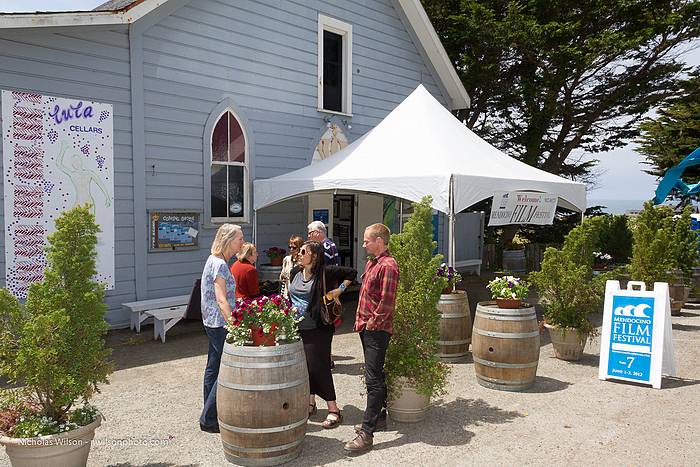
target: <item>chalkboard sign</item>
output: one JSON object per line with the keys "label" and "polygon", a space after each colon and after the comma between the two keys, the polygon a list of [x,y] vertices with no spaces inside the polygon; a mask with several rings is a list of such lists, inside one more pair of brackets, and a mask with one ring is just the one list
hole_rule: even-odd
{"label": "chalkboard sign", "polygon": [[150,251],[156,251],[194,249],[198,248],[198,238],[200,222],[200,213],[196,212],[184,212],[150,211]]}

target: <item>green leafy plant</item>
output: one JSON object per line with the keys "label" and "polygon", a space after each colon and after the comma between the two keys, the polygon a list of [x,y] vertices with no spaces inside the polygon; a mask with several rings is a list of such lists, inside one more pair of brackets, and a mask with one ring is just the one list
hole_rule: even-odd
{"label": "green leafy plant", "polygon": [[400,272],[393,323],[394,331],[386,356],[385,369],[389,392],[392,397],[396,396],[401,389],[402,379],[406,381],[420,393],[429,397],[444,393],[449,369],[437,356],[439,332],[439,315],[437,304],[442,290],[446,284],[445,278],[436,278],[436,271],[442,261],[442,255],[433,255],[436,244],[433,240],[432,210],[430,206],[431,197],[424,197],[421,202],[413,204],[414,211],[401,233],[391,235],[390,250],[398,264]]}
{"label": "green leafy plant", "polygon": [[285,256],[286,252],[286,250],[282,248],[278,247],[271,247],[264,251],[268,257],[268,258],[272,259],[273,258],[280,258]]}
{"label": "green leafy plant", "polygon": [[445,263],[441,263],[436,272],[435,275],[436,280],[441,280],[445,284],[443,290],[449,288],[452,292],[457,283],[461,282],[462,278],[461,274],[453,267],[449,266]]}
{"label": "green leafy plant", "polygon": [[588,316],[591,312],[602,311],[605,281],[614,274],[608,273],[593,276],[592,267],[594,259],[593,251],[600,242],[600,233],[605,215],[584,219],[581,224],[570,231],[565,238],[563,247],[559,249],[551,247],[546,249],[540,271],[530,273],[529,278],[538,291],[540,297],[543,301],[545,322],[553,326],[576,329],[581,336],[593,333],[595,329]]}
{"label": "green leafy plant", "polygon": [[529,291],[527,282],[513,276],[502,276],[494,279],[487,284],[487,288],[491,291],[492,298],[525,299],[528,295]]}
{"label": "green leafy plant", "polygon": [[[107,306],[103,303],[104,285],[94,281],[98,226],[88,206],[79,206],[63,213],[56,220],[56,231],[48,237],[47,262],[43,281],[31,284],[25,306],[21,306],[7,290],[0,290],[0,374],[10,381],[26,388],[28,405],[37,408],[35,415],[47,426],[65,427],[70,417],[70,410],[79,399],[86,403],[97,392],[99,383],[106,383],[113,366],[108,360],[111,351],[105,347],[104,337],[108,328],[104,316]],[[22,430],[21,436],[29,436],[37,430]]]}
{"label": "green leafy plant", "polygon": [[669,206],[654,206],[651,202],[647,202],[642,210],[633,222],[633,244],[632,257],[628,269],[632,280],[645,282],[648,290],[653,287],[654,282],[670,282],[673,278],[673,270],[678,263],[674,254],[669,254],[669,249],[676,249],[673,245],[674,240],[673,211]]}
{"label": "green leafy plant", "polygon": [[238,299],[236,309],[232,312],[231,320],[225,325],[228,332],[227,342],[234,345],[244,345],[250,341],[252,332],[256,332],[260,335],[274,333],[277,344],[283,337],[286,342],[294,342],[299,340],[297,325],[303,318],[289,300],[280,295],[275,294],[270,296],[262,296],[251,299]]}

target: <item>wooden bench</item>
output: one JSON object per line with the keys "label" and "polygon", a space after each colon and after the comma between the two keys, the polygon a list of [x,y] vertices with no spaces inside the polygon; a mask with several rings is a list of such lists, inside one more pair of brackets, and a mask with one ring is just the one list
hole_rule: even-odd
{"label": "wooden bench", "polygon": [[184,317],[187,306],[186,304],[177,306],[145,311],[145,315],[153,317],[154,323],[154,341],[160,337],[163,343],[165,343],[166,332]]}
{"label": "wooden bench", "polygon": [[138,333],[140,333],[141,324],[146,320],[152,318],[152,315],[146,315],[147,311],[179,306],[188,304],[190,295],[180,295],[182,296],[167,297],[126,303],[122,304],[122,308],[130,312],[130,328],[135,330]]}

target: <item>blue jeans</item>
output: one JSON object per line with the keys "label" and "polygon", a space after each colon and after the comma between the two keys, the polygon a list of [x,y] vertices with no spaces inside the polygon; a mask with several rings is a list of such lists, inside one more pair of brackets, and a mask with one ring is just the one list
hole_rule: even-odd
{"label": "blue jeans", "polygon": [[209,341],[207,365],[204,374],[204,405],[202,413],[199,420],[201,425],[208,427],[214,427],[218,426],[216,403],[216,390],[218,374],[227,332],[224,327],[212,328],[204,326]]}

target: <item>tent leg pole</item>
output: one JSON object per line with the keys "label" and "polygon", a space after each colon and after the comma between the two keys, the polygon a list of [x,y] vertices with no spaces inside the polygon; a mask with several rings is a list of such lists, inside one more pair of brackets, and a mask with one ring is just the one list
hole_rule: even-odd
{"label": "tent leg pole", "polygon": [[454,268],[455,266],[455,249],[454,226],[455,222],[454,201],[454,180],[452,175],[450,178],[449,205],[449,241],[448,250],[449,254],[448,261],[448,265]]}

